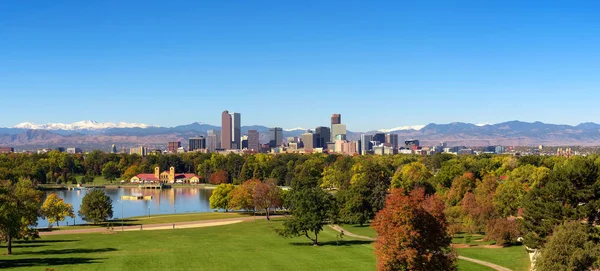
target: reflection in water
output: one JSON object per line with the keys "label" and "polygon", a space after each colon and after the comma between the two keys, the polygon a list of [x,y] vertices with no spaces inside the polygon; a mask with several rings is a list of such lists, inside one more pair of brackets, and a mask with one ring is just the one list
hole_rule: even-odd
{"label": "reflection in water", "polygon": [[[113,218],[140,216],[180,213],[191,212],[211,212],[209,205],[209,200],[212,190],[199,188],[182,188],[158,189],[122,188],[109,188],[104,191],[113,200]],[[67,203],[72,204],[76,215],[75,222],[78,224],[86,223],[77,215],[81,202],[87,191],[83,190],[60,190],[58,191],[49,191],[45,194],[55,193]],[[121,196],[152,196],[152,200],[121,200]],[[39,218],[38,221],[38,227],[46,227],[48,224],[47,220]],[[60,225],[73,224],[73,219],[68,218]]]}

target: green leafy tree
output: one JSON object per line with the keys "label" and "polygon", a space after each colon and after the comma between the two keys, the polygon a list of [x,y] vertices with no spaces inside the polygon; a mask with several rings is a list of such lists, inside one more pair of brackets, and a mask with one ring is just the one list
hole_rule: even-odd
{"label": "green leafy tree", "polygon": [[523,184],[516,180],[509,178],[509,179],[502,181],[498,186],[494,195],[494,204],[500,215],[504,217],[512,216],[516,216],[519,208],[521,207],[522,200],[527,193]]}
{"label": "green leafy tree", "polygon": [[103,190],[95,189],[85,195],[82,201],[80,209],[78,212],[79,216],[84,220],[91,222],[95,224],[106,221],[113,216],[112,200]]}
{"label": "green leafy tree", "polygon": [[591,228],[576,221],[572,221],[558,226],[554,229],[553,233],[548,242],[541,250],[540,256],[536,257],[535,268],[536,271],[549,270],[571,270],[575,271],[598,270],[600,267],[600,245],[590,237]]}
{"label": "green leafy tree", "polygon": [[289,205],[289,210],[292,215],[283,222],[283,227],[277,230],[278,234],[285,237],[305,236],[312,241],[313,245],[318,246],[318,235],[323,230],[323,226],[331,221],[335,220],[335,214],[337,213],[333,196],[318,187],[309,187],[305,186],[300,189],[290,191],[288,195]]}
{"label": "green leafy tree", "polygon": [[7,242],[7,251],[9,255],[12,254],[12,247],[13,241],[23,239],[28,240],[40,237],[35,226],[37,226],[37,220],[41,207],[43,193],[37,190],[29,180],[22,180],[13,185],[9,182],[4,182],[0,183],[0,241]]}
{"label": "green leafy tree", "polygon": [[89,183],[93,183],[94,179],[95,179],[94,176],[88,175],[84,175],[86,176],[83,176],[80,182],[82,184]]}
{"label": "green leafy tree", "polygon": [[72,205],[65,203],[63,199],[59,197],[56,193],[51,193],[53,194],[48,195],[41,208],[41,213],[43,217],[47,218],[48,222],[52,224],[52,223],[56,223],[57,226],[59,226],[59,222],[64,220],[67,216],[68,217],[74,218],[75,216]]}
{"label": "green leafy tree", "polygon": [[212,209],[224,209],[227,213],[230,208],[231,192],[234,190],[235,186],[231,184],[219,184],[213,191],[211,196],[209,200],[211,210]]}
{"label": "green leafy tree", "polygon": [[117,164],[114,162],[109,162],[105,164],[102,169],[102,174],[105,179],[111,182],[112,182],[117,179],[120,175],[119,169]]}
{"label": "green leafy tree", "polygon": [[379,164],[369,160],[364,160],[355,164],[352,169],[352,177],[350,186],[346,189],[339,191],[336,197],[340,205],[340,219],[345,222],[350,223],[357,223],[363,225],[372,219],[378,211],[384,207],[387,190],[390,185],[388,170]]}
{"label": "green leafy tree", "polygon": [[425,165],[419,162],[413,162],[404,166],[394,174],[390,185],[394,188],[402,188],[409,193],[413,188],[421,187],[426,188],[426,191],[433,193],[434,187],[428,182],[432,175]]}
{"label": "green leafy tree", "polygon": [[583,157],[573,157],[557,165],[550,173],[547,181],[538,186],[532,188],[523,200],[525,233],[524,242],[528,247],[535,248],[542,247],[546,240],[552,233],[552,229],[557,225],[570,220],[586,220],[590,225],[598,219],[599,211],[600,187],[596,184],[599,176],[598,169],[590,158]]}

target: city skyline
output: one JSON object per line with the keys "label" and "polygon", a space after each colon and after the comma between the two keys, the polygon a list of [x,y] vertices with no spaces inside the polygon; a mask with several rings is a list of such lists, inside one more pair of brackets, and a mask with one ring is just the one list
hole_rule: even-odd
{"label": "city skyline", "polygon": [[[368,3],[328,2],[295,3],[262,1],[232,5],[219,2],[166,3],[144,0],[144,12],[138,12],[139,3],[78,3],[29,1],[25,3],[0,3],[0,34],[7,42],[0,44],[0,51],[7,52],[0,61],[0,90],[4,103],[0,110],[0,127],[9,127],[21,122],[73,122],[83,120],[138,122],[167,127],[198,121],[215,124],[221,121],[215,113],[225,107],[236,112],[244,112],[244,122],[279,128],[290,122],[295,127],[315,127],[326,122],[313,120],[340,111],[352,130],[365,131],[417,124],[462,122],[475,123],[497,123],[509,120],[572,124],[590,121],[600,122],[600,108],[594,104],[600,98],[598,72],[600,38],[595,34],[600,25],[596,12],[600,7],[598,2],[461,1],[393,2]],[[200,106],[193,114],[179,114],[177,118],[144,104],[153,104],[167,97]]]}

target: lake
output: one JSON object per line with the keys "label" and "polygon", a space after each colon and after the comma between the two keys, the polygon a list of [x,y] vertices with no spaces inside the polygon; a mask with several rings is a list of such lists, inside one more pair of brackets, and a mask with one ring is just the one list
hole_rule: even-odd
{"label": "lake", "polygon": [[[184,187],[180,188],[158,189],[142,189],[133,187],[129,188],[110,188],[104,189],[106,194],[113,200],[113,219],[140,216],[194,212],[213,212],[209,207],[209,199],[212,193],[211,189]],[[45,195],[55,193],[67,203],[72,204],[77,217],[74,219],[68,218],[64,221],[60,222],[60,225],[73,225],[73,220],[77,224],[87,223],[77,215],[83,198],[87,192],[86,190],[58,190],[56,191],[48,191]],[[152,200],[121,200],[121,196],[152,196]],[[40,218],[38,221],[38,227],[44,227],[48,226],[48,221]]]}

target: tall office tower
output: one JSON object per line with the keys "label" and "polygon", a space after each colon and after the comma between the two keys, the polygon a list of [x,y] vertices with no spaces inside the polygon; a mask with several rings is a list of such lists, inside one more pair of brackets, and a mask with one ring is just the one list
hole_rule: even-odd
{"label": "tall office tower", "polygon": [[231,116],[227,110],[226,110],[222,112],[222,116],[221,137],[221,146],[219,146],[223,149],[231,149],[232,137],[232,120]]}
{"label": "tall office tower", "polygon": [[198,136],[200,137],[190,138],[189,137],[189,142],[188,151],[195,151],[201,149],[206,149],[206,139],[202,136]]}
{"label": "tall office tower", "polygon": [[383,133],[377,133],[373,135],[373,137],[372,141],[377,141],[381,143],[384,143],[385,141],[385,134]]}
{"label": "tall office tower", "polygon": [[333,124],[332,127],[331,134],[333,139],[332,140],[332,141],[339,140],[346,140],[346,125],[344,124]]}
{"label": "tall office tower", "polygon": [[371,141],[373,140],[373,136],[372,135],[362,134],[361,137],[361,153],[362,155],[366,155],[371,149],[372,145]]}
{"label": "tall office tower", "polygon": [[231,134],[232,140],[231,138],[232,144],[232,148],[237,149],[241,149],[241,136],[242,138],[241,129],[241,114],[239,113],[231,113],[231,119],[232,127]]}
{"label": "tall office tower", "polygon": [[311,133],[313,132],[309,130],[307,130],[307,132],[303,134],[302,135],[302,140],[305,152],[310,152],[314,149],[315,143],[315,134]]}
{"label": "tall office tower", "polygon": [[334,128],[332,127],[336,124],[341,124],[341,114],[332,114],[331,119],[331,130],[330,128],[331,133],[329,141],[331,142],[335,141],[335,135],[333,132]]}
{"label": "tall office tower", "polygon": [[171,153],[177,153],[177,150],[180,146],[181,148],[181,142],[179,141],[175,142],[168,142],[168,152]]}
{"label": "tall office tower", "polygon": [[214,133],[209,133],[207,136],[206,144],[206,148],[208,151],[209,152],[216,152],[214,151],[218,148],[220,148],[219,143],[219,138],[218,134]]}
{"label": "tall office tower", "polygon": [[111,153],[115,154],[116,152],[117,154],[117,148],[115,144],[112,144],[111,149]]}
{"label": "tall office tower", "polygon": [[317,138],[315,147],[327,149],[327,143],[331,138],[331,132],[329,127],[326,127],[320,126],[315,129],[315,137]]}
{"label": "tall office tower", "polygon": [[276,147],[280,147],[282,144],[283,129],[279,127],[269,128],[269,146],[272,148]]}
{"label": "tall office tower", "polygon": [[[212,129],[207,131],[207,141],[209,136],[213,135],[217,138],[216,139],[214,142],[216,143],[215,148],[221,148],[221,132],[217,130]],[[208,145],[208,140],[207,143]],[[208,149],[208,146],[207,147]]]}
{"label": "tall office tower", "polygon": [[256,130],[248,130],[248,149],[253,151],[258,152],[260,151],[260,144],[259,139],[260,135],[258,131]]}
{"label": "tall office tower", "polygon": [[393,148],[397,148],[398,146],[398,134],[386,134],[385,139],[385,143],[390,144]]}

